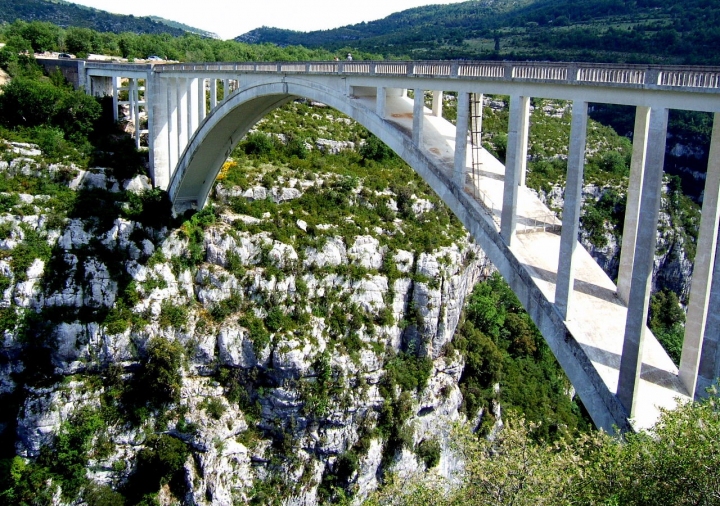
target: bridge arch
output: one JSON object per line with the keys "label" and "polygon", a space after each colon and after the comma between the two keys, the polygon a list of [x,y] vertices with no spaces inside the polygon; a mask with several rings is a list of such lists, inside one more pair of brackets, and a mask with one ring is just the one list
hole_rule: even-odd
{"label": "bridge arch", "polygon": [[615,395],[609,390],[588,356],[569,331],[560,313],[533,281],[529,273],[497,231],[492,220],[478,202],[452,181],[447,171],[413,143],[411,135],[382,118],[344,90],[297,78],[275,75],[237,91],[207,116],[186,147],[170,180],[168,191],[176,209],[195,204],[198,208],[204,205],[222,165],[233,149],[257,121],[273,110],[296,98],[304,98],[323,103],[345,114],[365,127],[392,149],[422,177],[459,219],[486,253],[516,294],[538,327],[578,393],[596,425],[609,431],[616,427],[625,430],[630,429],[626,412]]}
{"label": "bridge arch", "polygon": [[388,122],[384,121],[376,114],[358,103],[343,90],[308,81],[280,76],[272,76],[262,82],[235,92],[207,116],[193,136],[182,154],[170,179],[168,193],[176,209],[189,206],[203,207],[224,162],[235,147],[255,124],[273,110],[296,98],[305,98],[328,105],[358,122],[379,138],[410,165],[437,193],[443,186],[433,181],[424,164],[416,164],[417,160],[424,157],[418,148],[412,144],[410,137]]}

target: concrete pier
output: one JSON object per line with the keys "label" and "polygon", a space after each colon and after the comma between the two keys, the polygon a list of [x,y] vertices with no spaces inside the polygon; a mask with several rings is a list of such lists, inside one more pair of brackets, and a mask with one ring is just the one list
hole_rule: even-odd
{"label": "concrete pier", "polygon": [[578,244],[579,225],[582,197],[583,173],[585,155],[588,102],[573,102],[572,117],[568,163],[564,202],[562,227],[555,301],[556,306],[565,320],[569,319],[571,299],[574,282],[574,261],[575,251]]}
{"label": "concrete pier", "polygon": [[637,396],[642,364],[643,346],[647,331],[646,325],[650,293],[650,288],[656,245],[658,216],[662,191],[662,182],[668,119],[668,109],[660,108],[652,108],[650,112],[647,157],[647,164],[641,193],[639,218],[628,304],[628,310],[621,358],[618,388],[618,397],[632,419],[637,416]]}
{"label": "concrete pier", "polygon": [[501,223],[501,237],[511,246],[515,234],[517,222],[517,205],[518,187],[527,162],[527,145],[529,122],[529,96],[510,95],[510,112],[508,138],[507,144],[506,167]]}

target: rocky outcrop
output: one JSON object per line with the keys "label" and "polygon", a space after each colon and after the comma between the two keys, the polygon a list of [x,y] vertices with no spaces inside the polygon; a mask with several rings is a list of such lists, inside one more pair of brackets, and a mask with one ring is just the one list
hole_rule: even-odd
{"label": "rocky outcrop", "polygon": [[[98,483],[116,486],[131,477],[136,457],[163,416],[161,432],[186,442],[193,455],[183,464],[188,503],[229,505],[248,500],[257,484],[272,479],[284,482],[286,504],[317,504],[319,487],[326,475],[336,472],[344,455],[355,454],[358,464],[343,484],[361,500],[377,486],[379,475],[392,469],[403,475],[425,468],[412,449],[427,440],[440,442],[439,474],[450,478],[462,465],[448,443],[452,425],[459,419],[461,361],[444,356],[444,349],[453,336],[467,294],[489,267],[483,252],[465,236],[446,246],[417,254],[403,248],[393,249],[382,237],[387,234],[403,234],[401,220],[351,235],[336,225],[291,219],[296,234],[322,234],[322,238],[284,243],[260,228],[274,218],[239,215],[219,206],[217,219],[196,235],[185,228],[156,230],[122,216],[98,230],[97,223],[75,217],[55,231],[48,231],[40,198],[37,218],[27,224],[54,243],[52,260],[34,260],[18,280],[9,263],[0,260],[0,271],[11,281],[1,301],[7,307],[56,312],[55,320],[48,323],[45,348],[50,354],[50,373],[61,381],[43,388],[29,388],[17,421],[17,453],[32,459],[83,409],[99,410],[111,392],[97,375],[118,367],[126,384],[144,367],[150,343],[158,339],[179,344],[184,352],[179,400],[139,423],[121,422],[104,428],[103,437],[112,442],[110,450],[91,458],[88,476]],[[406,447],[390,450],[382,437],[370,435],[388,403],[399,402],[400,387],[385,384],[387,363],[404,354],[415,359],[427,358],[430,370],[426,386],[402,393],[410,411],[402,424],[409,437]],[[215,188],[219,202],[270,200],[279,204],[297,200],[312,184],[282,179],[279,187]],[[16,391],[15,375],[23,369],[17,330],[6,331],[0,361],[0,394]],[[146,182],[140,178],[120,184],[103,170],[91,170],[75,178],[74,187],[113,192],[121,188],[142,194]],[[13,227],[3,247],[12,252],[25,238],[17,217],[7,215],[1,218]],[[433,211],[435,203],[414,195],[410,211],[418,217]],[[89,321],[83,314],[108,315]],[[63,269],[49,273],[49,264]]]}

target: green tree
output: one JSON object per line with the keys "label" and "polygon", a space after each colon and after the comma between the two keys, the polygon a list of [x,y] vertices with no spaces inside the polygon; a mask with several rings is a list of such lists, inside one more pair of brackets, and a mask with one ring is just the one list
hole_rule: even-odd
{"label": "green tree", "polygon": [[79,57],[84,57],[91,53],[101,50],[96,41],[98,33],[88,28],[73,27],[69,27],[65,34],[65,47],[66,51],[76,54]]}
{"label": "green tree", "polygon": [[648,325],[650,329],[666,350],[675,363],[679,364],[684,337],[684,332],[685,314],[680,304],[678,296],[672,291],[665,289],[652,295],[650,302],[648,318]]}

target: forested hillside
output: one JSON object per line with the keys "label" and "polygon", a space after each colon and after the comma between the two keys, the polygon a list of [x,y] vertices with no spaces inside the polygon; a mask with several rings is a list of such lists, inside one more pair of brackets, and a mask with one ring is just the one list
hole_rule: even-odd
{"label": "forested hillside", "polygon": [[0,65],[6,66],[18,61],[22,52],[66,51],[81,58],[93,53],[126,58],[130,60],[146,58],[150,55],[157,55],[164,59],[186,61],[210,61],[305,60],[332,60],[333,53],[324,49],[309,49],[299,46],[282,48],[273,44],[260,44],[254,45],[229,41],[223,41],[186,33],[178,37],[173,37],[166,34],[139,34],[131,32],[114,33],[108,32],[100,32],[88,28],[70,27],[65,29],[48,22],[34,21],[30,22],[16,21],[10,24],[0,27],[0,37],[6,44],[0,50]]}
{"label": "forested hillside", "polygon": [[236,40],[251,42],[270,42],[282,45],[295,44],[341,50],[352,48],[379,53],[386,57],[421,59],[470,58],[475,59],[520,59],[580,61],[698,64],[719,64],[720,58],[715,50],[720,42],[720,4],[706,0],[691,0],[681,3],[664,0],[627,1],[615,0],[566,0],[478,1],[474,0],[458,4],[426,6],[399,12],[380,20],[328,30],[305,33],[264,27],[240,36]]}
{"label": "forested hillside", "polygon": [[[157,18],[128,16],[115,14],[82,6],[64,1],[32,0],[0,0],[0,23],[11,23],[16,20],[49,22],[62,27],[76,27],[89,28],[102,32],[127,32],[153,34],[167,33],[175,36],[184,34],[186,30],[166,24]],[[201,30],[191,29],[196,33]]]}

